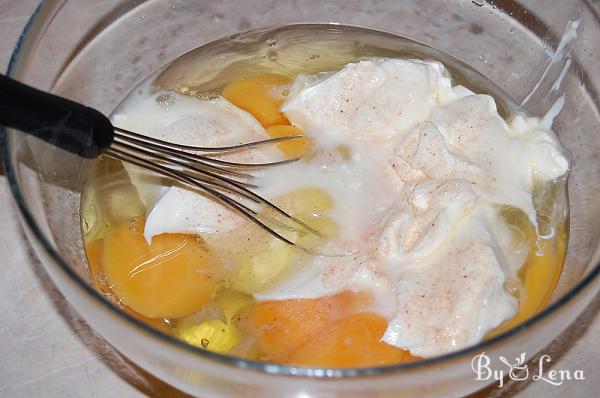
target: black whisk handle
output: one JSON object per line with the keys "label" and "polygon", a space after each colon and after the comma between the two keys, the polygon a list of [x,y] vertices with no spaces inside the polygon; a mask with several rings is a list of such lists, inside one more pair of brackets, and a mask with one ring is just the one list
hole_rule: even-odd
{"label": "black whisk handle", "polygon": [[114,130],[110,120],[97,110],[67,99],[41,91],[0,74],[0,124],[9,127],[25,132],[63,149],[86,158],[95,158],[108,149],[113,140]]}

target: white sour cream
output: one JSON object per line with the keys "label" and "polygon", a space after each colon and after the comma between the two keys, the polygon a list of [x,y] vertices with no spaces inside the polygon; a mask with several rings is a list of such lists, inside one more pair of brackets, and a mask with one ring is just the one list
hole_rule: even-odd
{"label": "white sour cream", "polygon": [[[475,94],[463,86],[453,86],[443,64],[431,61],[384,59],[353,63],[321,80],[299,77],[282,109],[290,121],[313,139],[318,152],[315,158],[265,171],[260,180],[260,194],[270,198],[306,187],[317,187],[329,192],[335,206],[328,214],[338,225],[341,235],[319,251],[341,255],[317,255],[294,276],[268,291],[254,295],[259,300],[320,297],[344,290],[371,290],[375,298],[374,310],[390,321],[382,340],[425,357],[440,355],[478,342],[488,331],[516,314],[517,302],[503,287],[508,278],[514,278],[529,249],[517,244],[498,212],[501,204],[521,209],[536,226],[532,195],[534,180],[548,181],[564,175],[570,167],[547,120],[516,115],[509,124],[499,116],[492,96]],[[218,146],[251,141],[266,137],[265,131],[251,116],[221,98],[207,101],[176,95],[168,106],[157,105],[156,96],[144,93],[130,102],[114,118],[115,124],[155,137],[190,145]],[[150,189],[139,170],[128,167],[132,181],[151,210],[145,228],[145,238],[168,232],[219,234],[235,228],[240,217],[203,196],[178,187],[160,188],[160,180]],[[265,148],[239,157],[274,160],[279,155]],[[342,156],[338,146],[348,148],[350,156]]]}

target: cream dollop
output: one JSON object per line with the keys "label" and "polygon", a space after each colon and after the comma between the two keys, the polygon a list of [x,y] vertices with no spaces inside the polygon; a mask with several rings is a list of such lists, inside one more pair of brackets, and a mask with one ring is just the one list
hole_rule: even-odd
{"label": "cream dollop", "polygon": [[[282,107],[288,119],[325,147],[342,144],[351,148],[352,157],[347,164],[378,164],[378,169],[360,168],[371,171],[356,176],[356,184],[364,187],[359,196],[371,195],[358,211],[365,215],[361,231],[352,241],[355,254],[341,258],[323,256],[313,260],[317,267],[297,277],[300,284],[289,283],[261,296],[262,300],[331,294],[340,290],[370,288],[378,298],[375,309],[390,320],[383,341],[426,357],[442,354],[476,343],[489,331],[516,313],[518,301],[503,288],[507,279],[515,277],[529,249],[521,242],[516,242],[500,213],[502,205],[521,209],[535,227],[537,220],[532,198],[534,180],[547,181],[563,176],[568,170],[568,162],[551,130],[537,119],[518,116],[509,124],[498,114],[494,99],[451,84],[451,79],[442,64],[432,61],[385,59],[350,64],[324,80],[301,87],[296,86],[292,96]],[[349,224],[344,218],[336,218],[342,230]]]}

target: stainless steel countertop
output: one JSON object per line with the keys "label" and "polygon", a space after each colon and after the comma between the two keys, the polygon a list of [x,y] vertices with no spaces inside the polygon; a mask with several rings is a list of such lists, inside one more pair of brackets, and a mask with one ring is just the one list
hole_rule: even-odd
{"label": "stainless steel countertop", "polygon": [[[0,327],[0,397],[100,397],[109,395],[119,397],[157,396],[182,397],[186,395],[152,377],[120,356],[78,316],[53,285],[30,248],[18,219],[5,176],[0,176],[0,218],[3,222],[3,233],[0,239],[0,264],[3,276],[0,280],[0,313],[4,319]],[[583,370],[586,380],[580,381],[571,380],[558,387],[542,381],[512,382],[502,388],[492,388],[479,393],[477,397],[532,397],[597,396],[600,389],[600,345],[597,340],[600,333],[600,297],[599,295],[580,317],[563,334],[543,351],[552,357],[551,368],[558,370]],[[0,0],[0,66],[4,72],[13,47],[22,29],[38,2],[34,0]],[[537,369],[537,362],[529,365],[530,369]]]}

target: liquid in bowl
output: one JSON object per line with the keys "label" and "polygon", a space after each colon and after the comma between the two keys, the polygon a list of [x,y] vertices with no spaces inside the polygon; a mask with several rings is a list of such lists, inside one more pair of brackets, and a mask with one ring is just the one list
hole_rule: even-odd
{"label": "liquid in bowl", "polygon": [[[114,161],[104,160],[97,163],[95,173],[82,198],[82,228],[92,275],[97,287],[133,316],[193,344],[212,351],[261,360],[298,365],[341,367],[375,366],[415,360],[421,356],[381,341],[390,321],[372,308],[381,306],[374,297],[357,289],[301,298],[283,297],[278,300],[254,299],[251,294],[260,294],[299,271],[297,266],[311,261],[309,256],[257,231],[249,224],[219,233],[156,234],[148,247],[147,222],[161,192],[146,192],[141,183],[132,184],[135,173]],[[299,126],[293,126],[280,107],[291,97],[301,92],[293,81],[318,85],[348,64],[388,59],[432,59],[442,62],[451,72],[453,86],[462,85],[475,92],[490,94],[494,98],[501,116],[509,120],[519,108],[490,82],[448,56],[404,39],[377,32],[347,27],[297,26],[267,32],[259,31],[229,38],[204,46],[183,57],[138,87],[112,118],[117,126],[132,108],[145,112],[145,106],[157,106],[169,113],[169,107],[219,101],[221,96],[245,113],[234,112],[242,121],[271,136],[299,133]],[[499,204],[496,210],[514,239],[526,244],[521,250],[522,263],[514,279],[506,279],[504,286],[519,304],[516,314],[499,326],[486,331],[486,337],[501,332],[532,316],[545,305],[555,285],[561,270],[567,238],[567,208],[564,176],[532,185],[537,228],[521,209]],[[339,234],[344,214],[361,214],[372,206],[332,216],[340,202],[314,179],[291,191],[270,192],[276,202],[333,239]],[[319,143],[322,138],[306,130],[308,140],[280,145],[278,156],[304,155],[306,162],[321,160],[323,153],[315,155],[315,149],[328,148],[341,163],[355,155],[352,146]],[[326,244],[307,235],[296,237],[315,250]],[[286,169],[264,178],[268,183],[286,176]],[[246,111],[256,120],[248,123]],[[266,183],[266,189],[278,186]]]}

